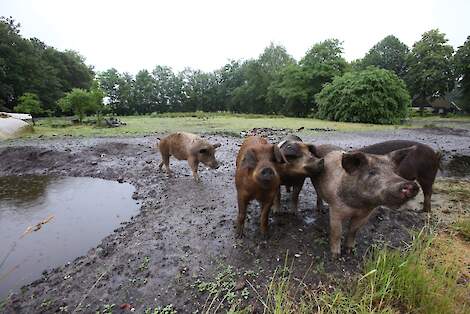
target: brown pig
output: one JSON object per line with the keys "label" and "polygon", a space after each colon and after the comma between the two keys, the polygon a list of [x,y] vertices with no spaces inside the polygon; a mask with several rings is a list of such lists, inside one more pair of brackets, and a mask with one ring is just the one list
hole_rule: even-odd
{"label": "brown pig", "polygon": [[199,162],[201,162],[207,166],[214,169],[218,168],[218,162],[215,157],[215,152],[216,148],[220,147],[220,143],[212,144],[208,143],[208,142],[195,134],[183,132],[176,132],[178,133],[173,133],[161,139],[159,144],[157,145],[160,151],[162,158],[162,162],[158,165],[160,170],[164,164],[168,175],[171,175],[172,173],[169,167],[169,160],[170,156],[174,156],[177,160],[187,160],[192,172],[194,178],[196,182],[200,181],[197,171],[198,169]]}
{"label": "brown pig", "polygon": [[342,222],[350,219],[350,224],[346,239],[346,251],[351,251],[355,244],[355,239],[358,229],[366,223],[374,209],[382,205],[395,209],[417,195],[419,188],[415,181],[409,181],[397,175],[395,169],[409,153],[417,147],[412,147],[394,151],[383,156],[357,152],[347,153],[343,151],[333,151],[324,156],[324,170],[320,175],[313,178],[317,191],[322,198],[329,203],[330,207],[329,217],[330,221],[330,247],[333,257],[339,256],[341,248]]}
{"label": "brown pig", "polygon": [[261,204],[261,233],[267,237],[269,212],[279,188],[280,182],[280,178],[276,169],[278,164],[285,163],[286,159],[282,154],[278,146],[269,144],[266,139],[255,136],[251,136],[245,139],[239,151],[236,162],[236,175],[235,179],[239,212],[237,220],[237,232],[239,237],[243,237],[243,232],[247,206],[251,200],[255,199]]}
{"label": "brown pig", "polygon": [[436,152],[430,147],[424,144],[415,141],[399,140],[391,140],[364,147],[358,150],[366,153],[383,155],[398,149],[402,149],[408,147],[414,146],[417,148],[411,152],[404,159],[396,170],[396,173],[407,180],[417,180],[423,192],[424,198],[423,207],[423,211],[428,212],[431,210],[431,203],[432,189],[438,169],[439,169],[442,155],[438,152]]}
{"label": "brown pig", "polygon": [[[289,162],[277,165],[277,170],[280,176],[281,181],[281,185],[286,186],[286,190],[293,186],[291,211],[296,213],[298,206],[299,194],[303,186],[306,177],[314,175],[322,171],[323,169],[323,159],[317,157],[312,153],[315,147],[314,145],[305,143],[297,136],[293,135],[289,135],[277,145],[288,161]],[[273,212],[280,211],[280,201],[281,197],[279,188],[279,191],[274,202]]]}

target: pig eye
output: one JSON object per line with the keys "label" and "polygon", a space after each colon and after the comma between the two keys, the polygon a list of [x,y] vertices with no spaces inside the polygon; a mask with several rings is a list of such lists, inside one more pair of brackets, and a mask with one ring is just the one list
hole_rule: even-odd
{"label": "pig eye", "polygon": [[370,170],[369,173],[370,176],[373,176],[377,174],[377,171],[375,170]]}

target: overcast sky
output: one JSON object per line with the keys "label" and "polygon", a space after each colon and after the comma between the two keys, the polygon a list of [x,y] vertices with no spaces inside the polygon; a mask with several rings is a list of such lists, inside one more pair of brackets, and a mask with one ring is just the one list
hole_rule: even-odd
{"label": "overcast sky", "polygon": [[344,42],[344,55],[348,61],[362,57],[375,43],[391,33],[410,46],[419,39],[422,33],[433,28],[438,28],[447,35],[450,43],[456,48],[463,44],[470,31],[470,0],[429,1],[399,0],[313,1],[245,1],[203,0],[181,1],[174,0],[162,1],[130,1],[84,0],[78,1],[56,0],[0,0],[0,15],[11,16],[21,24],[22,35],[26,37],[36,37],[48,44],[61,50],[72,49],[80,52],[95,69],[101,71],[112,67],[135,74],[140,69],[151,69],[156,65],[167,65],[178,71],[188,67],[210,71],[219,68],[230,59],[256,58],[271,41],[282,44],[292,56],[299,60],[314,43],[330,38],[338,38]]}

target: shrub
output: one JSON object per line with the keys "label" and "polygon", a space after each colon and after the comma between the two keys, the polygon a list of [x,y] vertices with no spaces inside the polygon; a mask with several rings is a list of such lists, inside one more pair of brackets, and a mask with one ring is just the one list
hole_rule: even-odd
{"label": "shrub", "polygon": [[101,107],[99,102],[100,98],[93,93],[82,89],[75,88],[66,94],[63,98],[59,99],[58,103],[61,108],[64,112],[73,111],[74,114],[78,116],[80,124],[82,122],[87,112],[95,112],[99,111]]}
{"label": "shrub", "polygon": [[394,73],[387,70],[370,67],[362,71],[349,72],[340,77],[335,78],[332,83],[325,85],[321,92],[316,95],[316,100],[318,104],[318,114],[319,118],[323,119],[346,122],[355,122],[385,124],[397,124],[403,119],[407,118],[410,112],[411,102],[409,94],[403,81]]}
{"label": "shrub", "polygon": [[33,93],[24,93],[19,99],[18,105],[14,107],[14,111],[34,115],[40,115],[44,113],[44,111],[41,105],[41,103],[37,95]]}

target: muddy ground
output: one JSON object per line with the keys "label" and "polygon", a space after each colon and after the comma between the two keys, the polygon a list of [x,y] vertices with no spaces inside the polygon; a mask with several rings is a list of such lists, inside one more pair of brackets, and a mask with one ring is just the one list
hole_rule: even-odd
{"label": "muddy ground", "polygon": [[[0,175],[38,174],[95,177],[128,182],[136,186],[135,198],[141,203],[141,213],[103,239],[100,245],[62,267],[44,272],[43,277],[10,296],[4,304],[3,311],[24,313],[65,311],[89,312],[110,310],[114,312],[127,311],[132,308],[137,312],[171,304],[178,312],[187,313],[209,308],[208,304],[212,302],[211,312],[220,304],[219,310],[227,310],[231,303],[261,308],[257,293],[264,294],[265,284],[276,267],[284,265],[287,251],[289,255],[289,266],[293,261],[292,276],[309,286],[328,285],[334,287],[337,282],[355,278],[360,271],[364,256],[373,244],[400,247],[410,238],[409,229],[421,228],[428,215],[418,212],[419,203],[415,202],[400,210],[379,209],[359,234],[356,255],[330,261],[328,241],[328,213],[313,213],[315,194],[310,182],[303,188],[298,214],[278,214],[270,219],[271,238],[263,242],[259,233],[259,207],[253,203],[246,224],[246,236],[241,241],[235,238],[234,222],[237,212],[234,181],[235,157],[242,139],[233,137],[207,136],[210,140],[223,143],[217,154],[223,165],[217,170],[200,169],[202,183],[194,184],[186,162],[172,160],[171,165],[176,177],[169,178],[157,169],[160,157],[152,150],[157,135],[132,138],[69,138],[8,141],[0,144]],[[444,172],[439,175],[468,175],[468,157],[470,153],[470,131],[444,128],[404,129],[391,132],[357,133],[320,132],[314,136],[301,135],[305,141],[336,144],[346,148],[354,148],[388,139],[407,139],[421,141],[443,151],[447,166],[457,156],[453,172]],[[289,206],[288,196],[283,193],[283,208]],[[208,298],[210,289],[224,291]]]}

